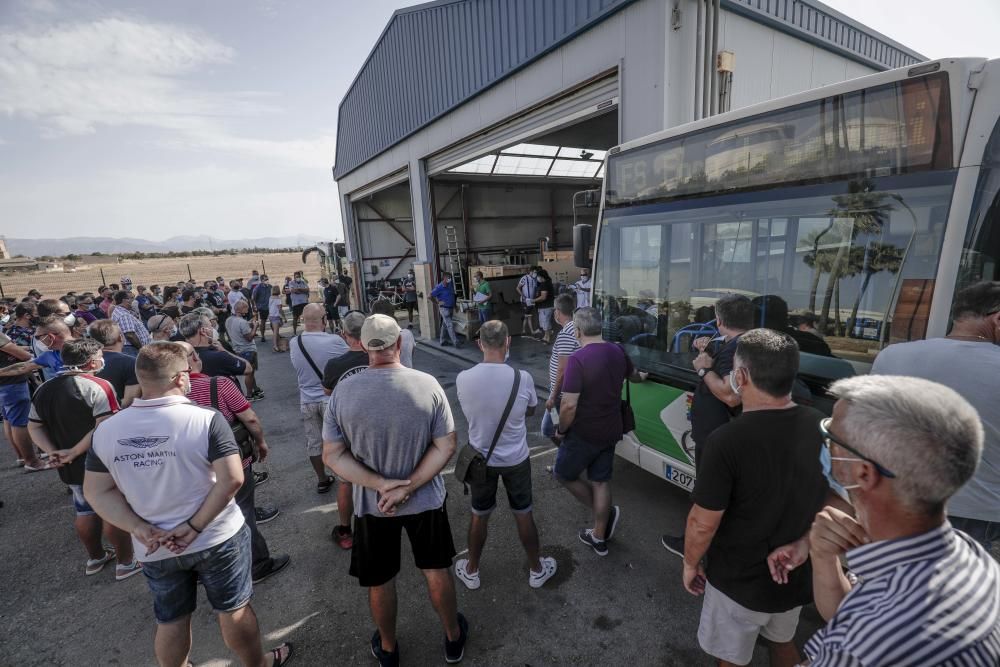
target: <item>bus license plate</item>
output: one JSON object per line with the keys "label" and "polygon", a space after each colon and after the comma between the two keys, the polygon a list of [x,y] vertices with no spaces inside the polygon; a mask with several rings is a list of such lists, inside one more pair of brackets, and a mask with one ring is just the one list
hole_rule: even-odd
{"label": "bus license plate", "polygon": [[665,470],[664,475],[667,480],[687,490],[692,491],[694,484],[694,478],[687,473],[677,469],[667,463],[663,466]]}

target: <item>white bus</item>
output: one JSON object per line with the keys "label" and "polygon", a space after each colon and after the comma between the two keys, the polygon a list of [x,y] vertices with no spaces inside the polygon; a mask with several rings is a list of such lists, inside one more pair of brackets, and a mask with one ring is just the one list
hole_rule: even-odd
{"label": "white bus", "polygon": [[593,305],[603,312],[606,339],[621,342],[638,367],[649,372],[653,381],[630,387],[638,427],[617,446],[621,456],[685,488],[692,488],[695,474],[688,408],[698,379],[692,368],[691,340],[713,332],[714,300],[733,291],[752,297],[758,309],[758,324],[789,331],[801,345],[801,369],[795,399],[828,410],[832,404],[825,390],[834,379],[867,372],[880,349],[895,342],[945,335],[954,291],[977,281],[1000,280],[1000,60],[944,59],[869,76],[700,120],[613,148],[608,154],[593,264]]}

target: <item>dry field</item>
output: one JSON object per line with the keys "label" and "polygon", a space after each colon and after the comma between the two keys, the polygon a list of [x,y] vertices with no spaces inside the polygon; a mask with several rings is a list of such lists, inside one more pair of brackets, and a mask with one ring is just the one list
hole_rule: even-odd
{"label": "dry field", "polygon": [[91,265],[72,272],[43,272],[0,274],[0,289],[4,296],[22,298],[31,288],[38,289],[45,297],[58,297],[69,291],[95,291],[102,283],[101,270],[107,283],[120,283],[122,276],[130,276],[134,286],[157,284],[164,286],[188,279],[189,273],[199,283],[221,275],[227,280],[240,277],[245,279],[253,269],[265,270],[274,284],[283,284],[284,276],[291,276],[294,271],[303,270],[308,281],[315,288],[320,275],[320,266],[315,254],[310,255],[306,264],[302,264],[301,253],[275,253],[271,254],[252,254],[137,260],[129,260],[119,264]]}

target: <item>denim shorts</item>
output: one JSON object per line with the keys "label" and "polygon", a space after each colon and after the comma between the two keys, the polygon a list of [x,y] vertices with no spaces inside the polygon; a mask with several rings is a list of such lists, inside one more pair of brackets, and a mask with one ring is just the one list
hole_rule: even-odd
{"label": "denim shorts", "polygon": [[525,514],[532,511],[531,462],[529,457],[520,463],[513,466],[487,466],[487,479],[481,483],[470,483],[471,497],[471,510],[473,514],[480,516],[488,515],[496,508],[496,496],[498,489],[498,481],[502,479],[511,510],[516,514]]}
{"label": "denim shorts", "polygon": [[14,427],[27,427],[31,405],[31,400],[27,381],[13,384],[0,385],[0,407],[4,420]]}
{"label": "denim shorts", "polygon": [[86,500],[83,493],[82,485],[70,484],[69,487],[72,493],[74,508],[77,516],[90,516],[95,515],[95,512]]}
{"label": "denim shorts", "polygon": [[253,592],[252,573],[251,539],[249,528],[244,524],[234,536],[221,544],[190,554],[182,554],[176,557],[143,563],[143,571],[154,600],[154,613],[158,623],[170,623],[193,613],[197,605],[197,585],[199,580],[204,587],[209,602],[215,611],[224,613],[238,610],[249,604]]}
{"label": "denim shorts", "polygon": [[556,476],[565,481],[575,481],[586,470],[587,479],[592,482],[605,482],[610,481],[612,477],[615,448],[615,443],[598,443],[584,440],[571,429],[558,449],[554,470]]}
{"label": "denim shorts", "polygon": [[252,351],[240,352],[239,351],[238,356],[247,361],[252,367],[255,371],[258,370],[258,354],[256,350]]}

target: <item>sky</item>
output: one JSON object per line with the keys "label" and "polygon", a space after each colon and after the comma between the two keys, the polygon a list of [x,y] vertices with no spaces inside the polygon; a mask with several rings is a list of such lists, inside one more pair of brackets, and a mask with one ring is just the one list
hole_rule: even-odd
{"label": "sky", "polygon": [[[308,234],[329,238],[342,238],[337,191],[331,176],[339,102],[395,9],[416,3],[397,0],[171,0],[0,0],[0,234],[12,237],[124,236],[160,240],[173,236],[205,234],[221,239]],[[827,0],[828,5],[931,58],[970,55],[1000,57],[1000,0],[953,0],[944,13],[939,0]]]}

